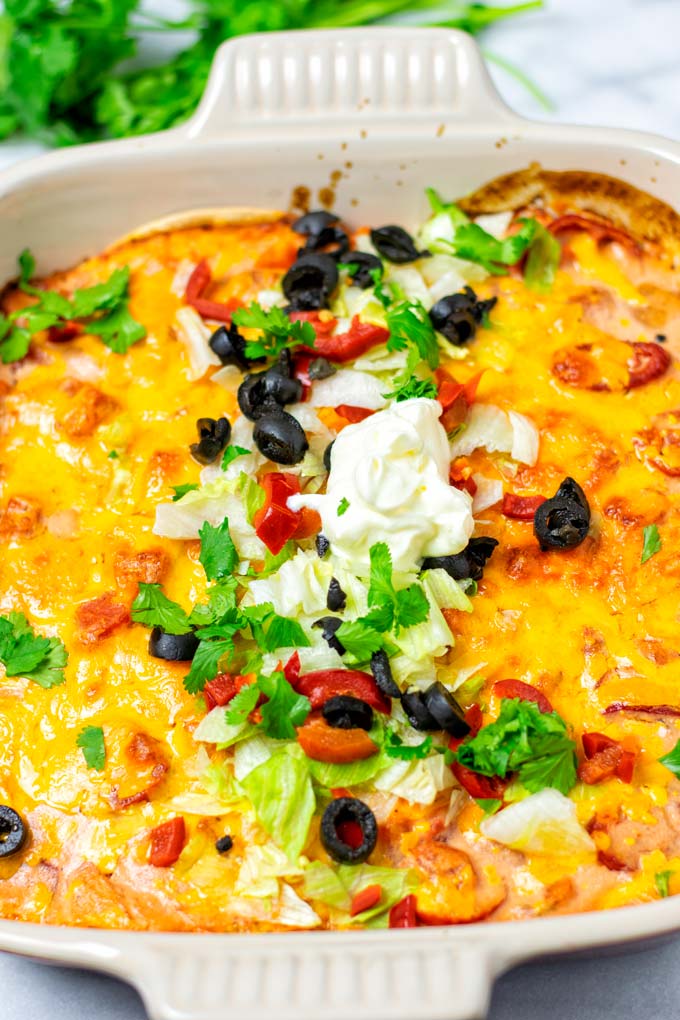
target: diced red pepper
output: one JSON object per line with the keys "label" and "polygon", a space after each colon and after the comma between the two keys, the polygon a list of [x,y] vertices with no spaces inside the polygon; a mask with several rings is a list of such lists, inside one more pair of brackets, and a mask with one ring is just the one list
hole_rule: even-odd
{"label": "diced red pepper", "polygon": [[374,409],[365,408],[344,404],[335,407],[335,412],[351,423],[358,423],[362,421],[376,413]]}
{"label": "diced red pepper", "polygon": [[298,728],[298,741],[305,754],[313,760],[330,763],[343,764],[363,760],[376,754],[379,749],[365,730],[358,728],[343,729],[330,726],[320,713],[310,715],[302,726]]}
{"label": "diced red pepper", "polygon": [[150,834],[150,841],[149,864],[158,867],[169,867],[177,861],[184,847],[186,840],[186,829],[183,817],[177,816],[161,824],[153,829]]}
{"label": "diced red pepper", "polygon": [[542,713],[549,714],[553,712],[552,706],[548,698],[540,691],[532,685],[516,679],[505,679],[495,683],[493,687],[493,692],[498,698],[517,699],[533,702],[537,705]]}
{"label": "diced red pepper", "polygon": [[299,652],[296,650],[285,665],[283,670],[285,678],[294,687],[300,675],[300,659]]}
{"label": "diced red pepper", "polygon": [[189,278],[185,291],[185,301],[194,308],[202,317],[222,322],[230,323],[233,311],[239,306],[239,302],[233,299],[226,303],[217,302],[204,298],[203,295],[212,278],[211,270],[207,262],[204,258],[196,265]]}
{"label": "diced red pepper", "polygon": [[387,342],[389,338],[389,332],[386,328],[367,322],[362,322],[356,314],[352,320],[349,330],[344,333],[332,335],[324,335],[318,334],[315,346],[315,353],[319,356],[338,362],[343,362],[355,359],[373,347]]}
{"label": "diced red pepper", "polygon": [[382,887],[378,884],[374,884],[366,887],[358,892],[353,898],[350,909],[350,916],[353,917],[377,906],[382,897]]}
{"label": "diced red pepper", "polygon": [[389,915],[389,928],[413,928],[417,926],[417,914],[416,910],[417,904],[416,898],[414,894],[409,894],[391,908]]}
{"label": "diced red pepper", "polygon": [[254,515],[253,522],[256,533],[272,554],[277,555],[289,539],[293,537],[302,521],[302,514],[288,509],[287,500],[290,496],[300,492],[299,480],[296,476],[279,472],[271,472],[262,478],[261,485],[265,493],[265,500],[262,506]]}
{"label": "diced red pepper", "polygon": [[313,509],[308,507],[304,507],[297,513],[299,520],[297,527],[292,537],[296,540],[302,540],[317,534],[321,529],[322,525],[321,516]]}
{"label": "diced red pepper", "polygon": [[598,732],[590,732],[582,734],[582,741],[585,757],[589,759],[599,752],[610,747],[617,746],[618,742],[612,738]]}
{"label": "diced red pepper", "polygon": [[616,769],[616,776],[622,781],[628,783],[632,781],[636,759],[636,754],[632,751],[623,749],[619,763]]}
{"label": "diced red pepper", "polygon": [[475,799],[502,799],[509,780],[495,776],[491,777],[484,776],[467,768],[457,761],[454,761],[451,767],[454,775],[461,787]]}
{"label": "diced red pepper", "polygon": [[529,496],[521,496],[510,493],[504,493],[501,509],[502,514],[507,517],[525,521],[533,521],[536,510],[546,501],[546,497],[541,495]]}
{"label": "diced red pepper", "polygon": [[452,379],[445,379],[439,387],[437,398],[442,407],[443,411],[448,410],[455,402],[460,397],[464,395],[465,388],[463,384],[459,383]]}
{"label": "diced red pepper", "polygon": [[52,326],[48,329],[47,338],[50,342],[56,343],[67,342],[75,338],[84,332],[84,325],[74,320],[68,320],[61,326]]}
{"label": "diced red pepper", "polygon": [[625,782],[631,782],[633,776],[636,759],[636,753],[623,747],[622,743],[601,733],[591,732],[582,734],[583,749],[587,760],[579,766],[579,778],[590,785],[615,776]]}
{"label": "diced red pepper", "polygon": [[207,682],[203,690],[203,694],[209,711],[218,706],[225,706],[233,699],[238,692],[237,678],[227,673],[217,675],[214,679]]}
{"label": "diced red pepper", "polygon": [[372,675],[357,670],[337,669],[328,669],[309,672],[299,677],[293,684],[297,692],[308,697],[313,709],[320,708],[332,697],[339,695],[352,695],[364,701],[375,709],[387,715],[391,714],[391,701],[378,688]]}

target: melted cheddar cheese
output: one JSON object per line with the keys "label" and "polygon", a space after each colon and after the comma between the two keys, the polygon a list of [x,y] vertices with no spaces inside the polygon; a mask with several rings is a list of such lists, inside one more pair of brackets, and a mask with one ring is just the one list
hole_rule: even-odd
{"label": "melted cheddar cheese", "polygon": [[[0,614],[22,611],[40,633],[59,636],[70,653],[65,684],[46,691],[25,679],[0,676],[0,799],[27,820],[32,836],[23,854],[0,859],[0,916],[31,921],[122,928],[189,930],[264,930],[277,927],[266,900],[250,897],[236,882],[248,848],[266,842],[266,835],[238,806],[185,817],[188,837],[180,858],[168,869],[149,864],[149,831],[178,812],[174,806],[210,762],[192,735],[206,708],[182,688],[185,666],[150,657],[147,630],[129,619],[138,581],[163,583],[167,595],[185,606],[200,599],[206,587],[196,542],[158,538],[152,531],[156,507],[176,485],[197,482],[197,468],[189,453],[199,417],[238,416],[234,395],[212,381],[213,369],[195,381],[174,320],[185,299],[174,281],[182,264],[210,260],[214,300],[246,303],[277,282],[295,257],[300,238],[281,222],[178,229],[131,240],[43,283],[64,293],[107,279],[115,267],[131,267],[131,311],[148,335],[121,357],[87,334],[60,345],[40,335],[27,358],[0,376]],[[665,466],[673,455],[671,411],[680,413],[680,375],[674,365],[663,376],[631,389],[627,384],[628,341],[649,341],[664,333],[668,349],[680,348],[680,292],[662,252],[633,255],[578,234],[550,292],[528,291],[518,274],[488,279],[475,287],[480,298],[498,297],[490,322],[469,345],[469,359],[446,366],[462,382],[484,369],[476,400],[527,415],[540,431],[540,458],[532,468],[477,450],[468,459],[470,469],[501,480],[507,493],[552,495],[567,474],[587,491],[593,519],[587,539],[574,550],[540,552],[530,522],[509,519],[497,504],[478,515],[476,534],[492,535],[500,543],[479,585],[472,613],[446,613],[456,643],[446,657],[450,668],[484,676],[479,700],[486,722],[498,713],[494,682],[517,677],[541,690],[576,735],[595,730],[623,742],[637,754],[634,779],[577,785],[571,796],[597,850],[580,856],[523,854],[481,836],[482,809],[460,791],[457,812],[451,812],[450,791],[427,808],[383,797],[380,840],[371,864],[416,866],[422,878],[417,902],[422,918],[449,923],[487,917],[499,919],[640,903],[659,896],[655,875],[671,871],[670,892],[680,891],[680,803],[678,782],[657,759],[675,745],[680,699],[677,695],[680,495]],[[605,378],[606,390],[567,384],[553,370],[562,352],[588,348],[589,368]],[[85,724],[104,728],[107,766],[100,772],[88,769],[75,739]],[[657,524],[663,548],[641,565],[643,528]],[[305,855],[327,862],[315,819]],[[672,707],[667,713],[604,710],[615,704]],[[216,855],[213,842],[226,830],[235,840],[231,854]],[[5,298],[6,311],[28,299],[11,290]],[[333,918],[316,904],[324,925]]]}

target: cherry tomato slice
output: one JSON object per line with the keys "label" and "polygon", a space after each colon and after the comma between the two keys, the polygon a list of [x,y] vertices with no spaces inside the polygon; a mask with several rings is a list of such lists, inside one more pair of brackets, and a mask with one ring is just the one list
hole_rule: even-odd
{"label": "cherry tomato slice", "polygon": [[382,897],[382,887],[378,884],[374,884],[366,887],[358,892],[353,898],[350,909],[350,916],[354,917],[359,914],[376,906],[380,901]]}
{"label": "cherry tomato slice", "polygon": [[183,816],[177,816],[161,824],[153,829],[150,834],[150,841],[149,864],[158,867],[168,867],[175,863],[183,850],[186,839],[186,830]]}
{"label": "cherry tomato slice", "polygon": [[546,501],[546,497],[541,495],[531,496],[521,496],[510,493],[504,493],[501,511],[504,516],[514,519],[526,521],[533,521],[536,510]]}
{"label": "cherry tomato slice", "polygon": [[416,912],[417,902],[415,895],[409,894],[391,908],[389,915],[389,928],[413,928],[417,926],[417,916]]}
{"label": "cherry tomato slice", "polygon": [[329,669],[310,672],[299,677],[294,685],[296,690],[309,698],[313,709],[321,708],[326,701],[337,695],[352,695],[364,701],[376,710],[388,715],[392,712],[390,700],[378,688],[372,675],[357,670]]}
{"label": "cherry tomato slice", "polygon": [[454,775],[462,788],[466,790],[474,799],[502,799],[509,780],[498,777],[487,777],[473,771],[460,764],[458,761],[454,761],[451,767]]}
{"label": "cherry tomato slice", "polygon": [[551,713],[553,709],[549,699],[540,691],[531,685],[522,681],[515,679],[505,679],[495,683],[493,687],[493,691],[496,696],[500,698],[517,699],[536,703],[542,713],[547,714]]}
{"label": "cherry tomato slice", "polygon": [[321,715],[310,715],[303,725],[298,730],[298,741],[305,754],[313,760],[329,763],[342,764],[362,760],[372,756],[379,750],[364,729],[342,729],[331,727]]}

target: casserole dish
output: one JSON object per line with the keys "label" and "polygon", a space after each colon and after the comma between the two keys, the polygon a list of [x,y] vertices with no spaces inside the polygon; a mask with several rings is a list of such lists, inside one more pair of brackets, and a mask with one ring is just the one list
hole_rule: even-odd
{"label": "casserole dish", "polygon": [[[38,269],[44,273],[98,249],[143,219],[187,208],[223,204],[236,196],[253,204],[287,206],[293,189],[311,188],[329,200],[337,190],[339,204],[354,205],[357,218],[395,215],[394,194],[403,195],[398,218],[412,220],[422,187],[428,182],[462,194],[481,181],[539,158],[549,167],[563,170],[576,164],[598,172],[620,173],[622,161],[634,182],[672,203],[677,152],[652,140],[615,133],[616,149],[607,148],[601,134],[554,131],[523,124],[497,102],[470,41],[454,34],[389,30],[362,38],[360,33],[289,35],[236,41],[222,51],[202,108],[187,126],[162,137],[57,154],[36,162],[26,173],[11,171],[2,184],[7,243],[2,270],[9,277],[13,252],[26,245],[40,250],[45,259]],[[483,1016],[493,974],[532,955],[648,936],[678,927],[672,901],[626,912],[618,925],[609,914],[418,933],[366,934],[356,939],[344,934],[275,937],[151,936],[38,930],[12,923],[0,927],[4,947],[49,959],[100,967],[134,982],[154,1016],[216,1017],[237,1009],[243,1015],[262,1016],[274,1006],[286,1015],[317,1014],[320,1006],[339,1018],[351,1010],[367,1016]]]}

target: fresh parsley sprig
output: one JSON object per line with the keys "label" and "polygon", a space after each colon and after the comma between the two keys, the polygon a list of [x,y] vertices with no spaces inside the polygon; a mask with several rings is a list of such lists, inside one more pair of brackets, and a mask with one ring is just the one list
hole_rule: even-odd
{"label": "fresh parsley sprig", "polygon": [[24,614],[11,611],[7,617],[0,617],[0,661],[4,666],[7,677],[23,677],[31,680],[46,689],[65,683],[64,668],[67,664],[68,654],[60,638],[49,638],[36,635]]}
{"label": "fresh parsley sprig", "polygon": [[115,353],[124,354],[134,344],[146,335],[145,327],[134,319],[129,310],[129,266],[114,270],[107,281],[88,288],[76,290],[70,299],[54,291],[43,291],[30,284],[30,278],[36,265],[33,257],[27,249],[19,258],[20,272],[19,287],[37,300],[32,304],[5,315],[0,313],[0,359],[4,364],[20,360],[27,354],[32,337],[39,332],[53,327],[62,328],[73,322],[81,323],[86,332],[99,336],[103,343]]}
{"label": "fresh parsley sprig", "polygon": [[252,302],[248,308],[237,309],[231,318],[236,325],[259,330],[262,334],[258,339],[247,341],[244,354],[249,358],[277,357],[283,350],[301,345],[313,348],[315,346],[316,334],[311,323],[303,321],[291,321],[284,311],[276,306],[267,311],[256,302]]}
{"label": "fresh parsley sprig", "polygon": [[387,344],[388,351],[415,350],[420,358],[432,369],[438,368],[439,360],[439,349],[436,334],[427,311],[421,302],[404,300],[386,311],[386,324],[390,334]]}
{"label": "fresh parsley sprig", "polygon": [[238,725],[246,721],[262,695],[266,698],[260,709],[261,719],[260,725],[265,735],[275,739],[296,739],[296,727],[303,724],[311,709],[311,704],[307,697],[296,692],[282,672],[277,671],[270,675],[260,675],[255,682],[243,688],[230,703],[227,712],[227,722],[232,725]]}
{"label": "fresh parsley sprig", "polygon": [[556,713],[542,713],[535,703],[514,699],[503,699],[499,717],[493,722],[483,727],[475,737],[463,743],[457,751],[457,759],[465,767],[486,776],[497,776],[504,778],[510,773],[516,773],[519,781],[529,792],[536,792],[547,787],[554,787],[566,796],[576,783],[576,765],[575,742],[568,736],[566,722]]}
{"label": "fresh parsley sprig", "polygon": [[394,585],[392,576],[393,570],[391,554],[386,543],[380,542],[374,544],[370,549],[370,573],[368,595],[369,614],[362,621],[380,632],[392,630],[398,633],[400,629],[407,628],[424,621],[429,613],[429,603],[421,584],[415,582],[403,589],[397,589]]}

